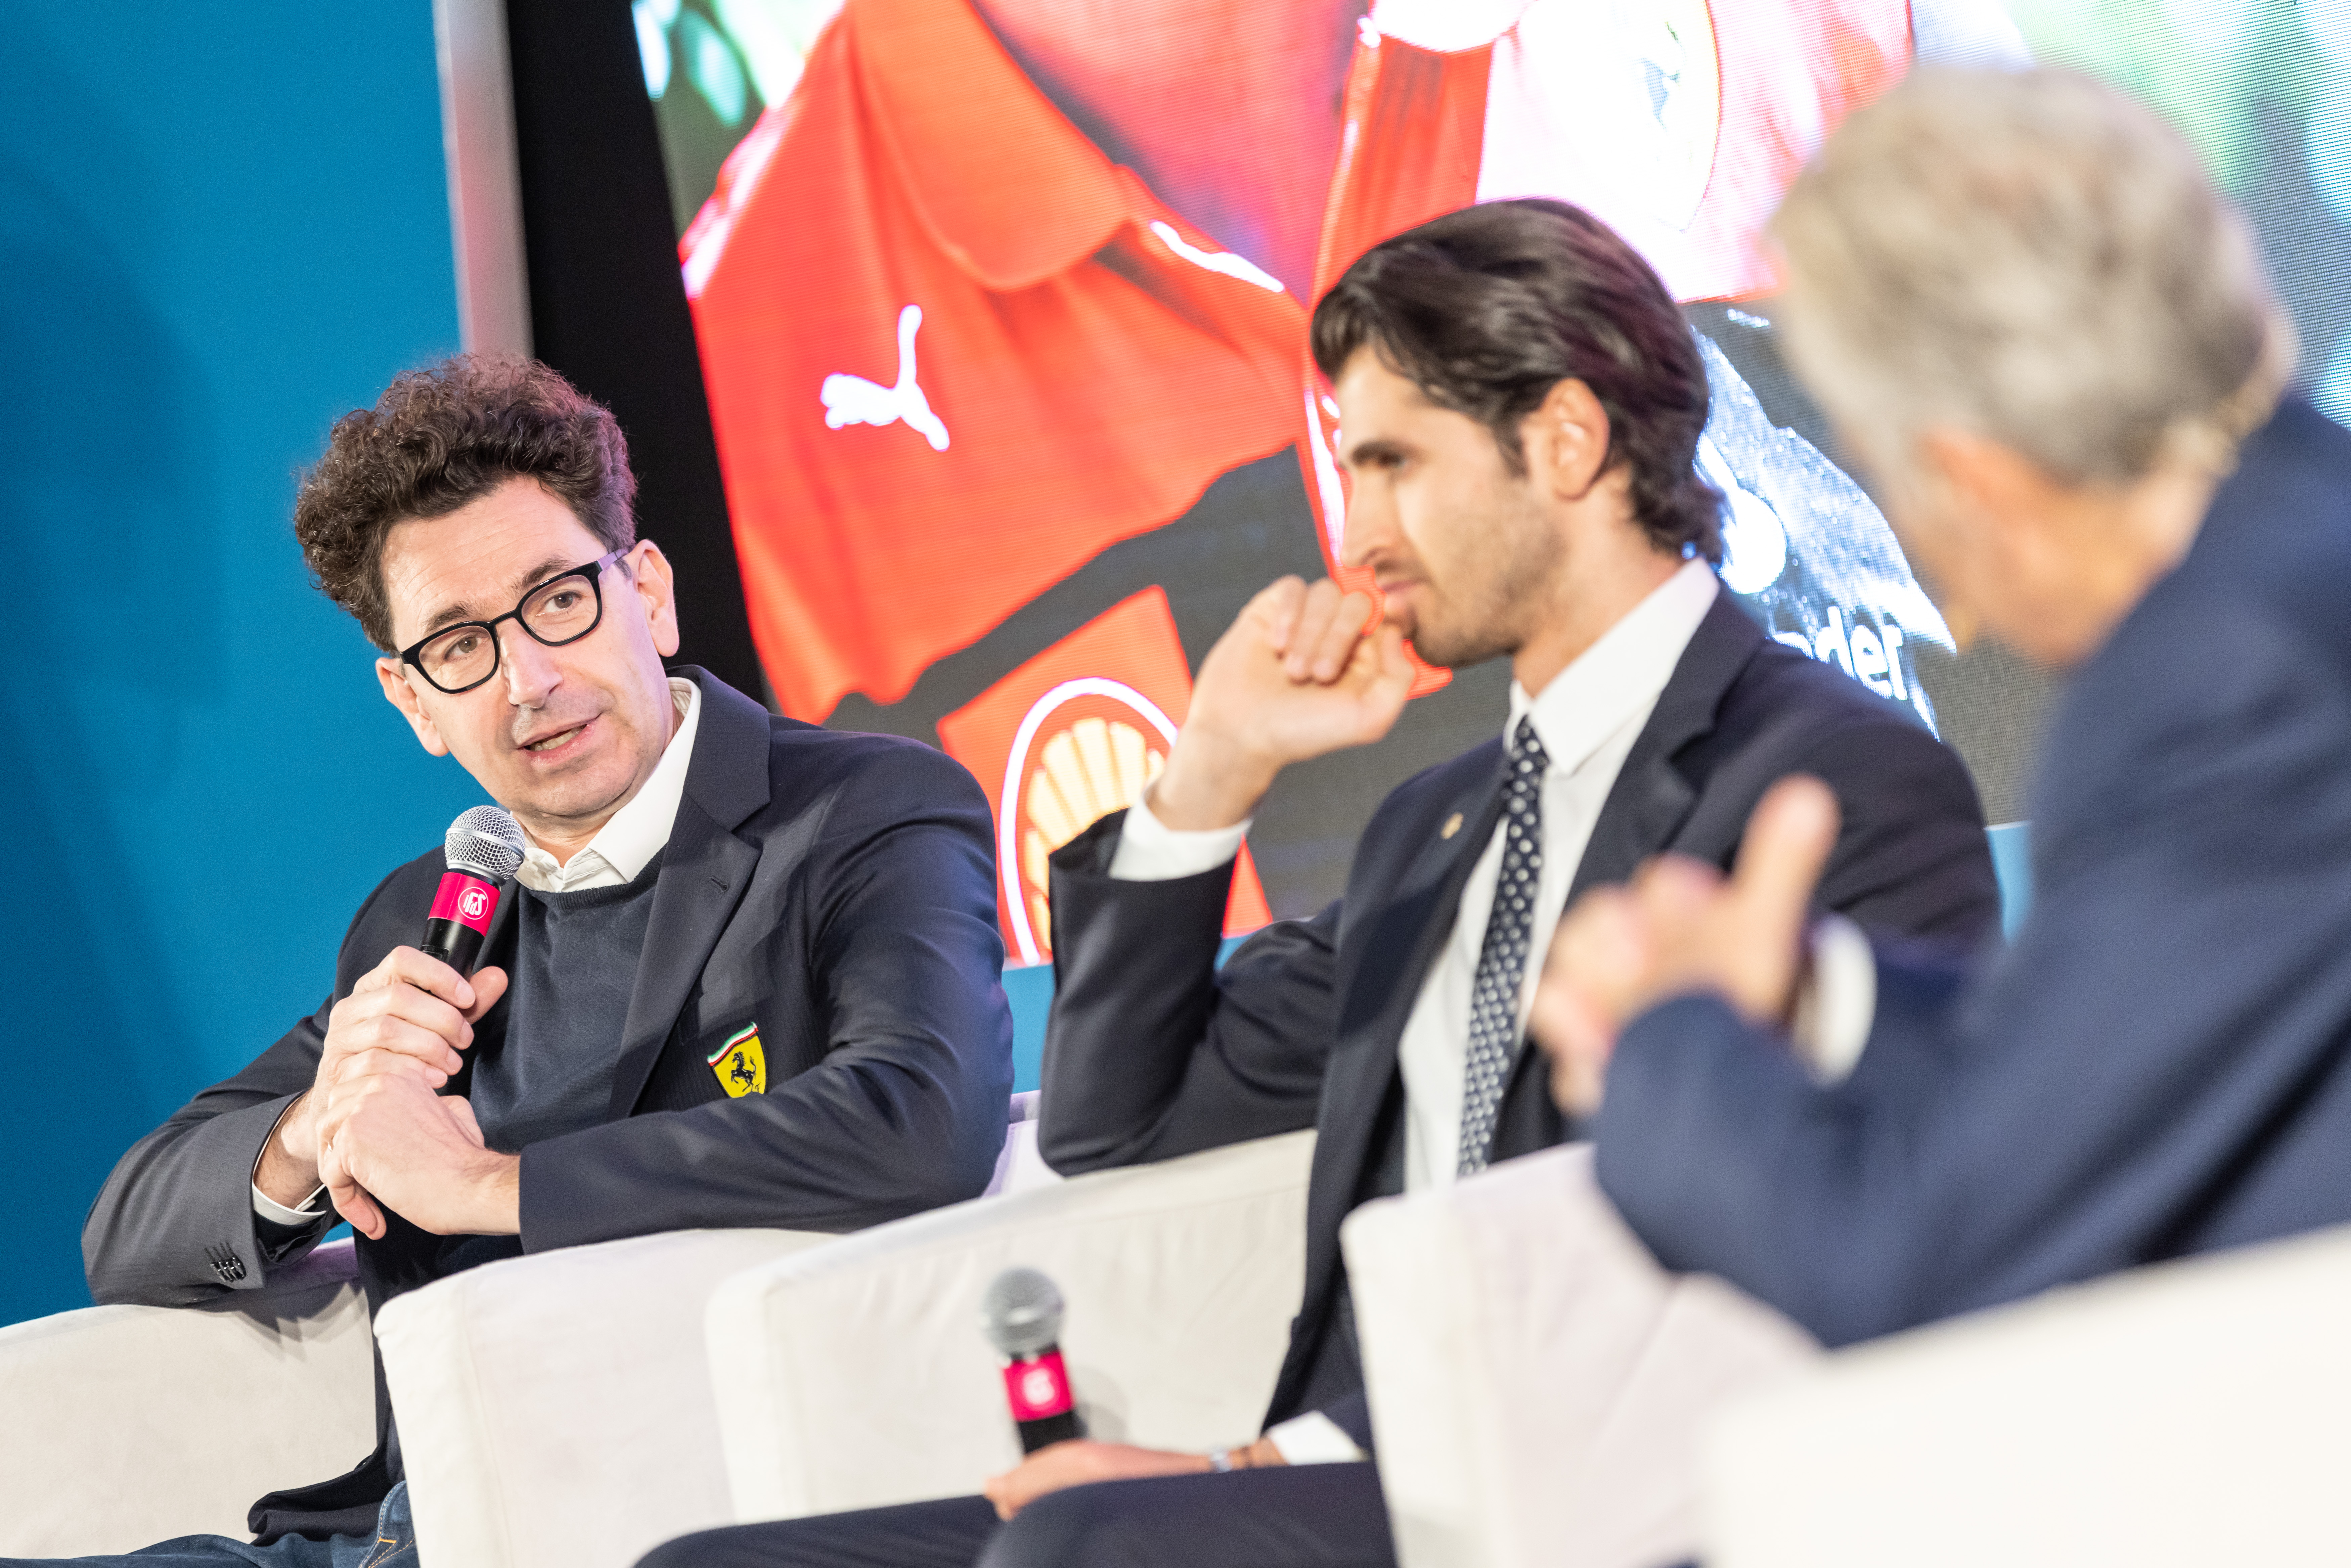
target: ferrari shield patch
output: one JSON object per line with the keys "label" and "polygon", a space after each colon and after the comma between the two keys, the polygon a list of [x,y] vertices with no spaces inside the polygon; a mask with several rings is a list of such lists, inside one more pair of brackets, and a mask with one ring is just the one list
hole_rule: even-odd
{"label": "ferrari shield patch", "polygon": [[766,1065],[756,1022],[731,1037],[707,1059],[724,1092],[732,1099],[752,1093],[764,1093],[766,1087]]}

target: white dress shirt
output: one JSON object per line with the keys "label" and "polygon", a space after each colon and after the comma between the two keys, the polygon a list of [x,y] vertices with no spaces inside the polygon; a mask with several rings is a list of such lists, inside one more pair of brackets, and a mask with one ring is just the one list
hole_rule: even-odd
{"label": "white dress shirt", "polygon": [[[548,851],[528,843],[515,880],[534,891],[559,893],[625,884],[633,880],[665,846],[672,832],[693,750],[701,698],[697,685],[674,675],[667,681],[677,716],[676,727],[653,771],[640,789],[568,862],[558,862]],[[252,1187],[252,1206],[258,1216],[283,1226],[307,1227],[323,1217],[319,1205],[324,1187],[315,1188],[298,1209],[279,1204],[263,1193],[256,1184]]]}
{"label": "white dress shirt", "polygon": [[[1506,738],[1529,716],[1550,760],[1541,786],[1542,866],[1527,970],[1521,980],[1519,1013],[1522,1028],[1576,868],[1624,761],[1720,588],[1715,571],[1701,559],[1685,564],[1532,697],[1513,682]],[[1405,1091],[1405,1190],[1441,1188],[1455,1180],[1474,982],[1499,871],[1506,825],[1499,823],[1468,879],[1450,934],[1426,977],[1398,1045]],[[1109,873],[1116,880],[1159,880],[1197,874],[1235,856],[1249,824],[1196,833],[1170,830],[1140,800],[1128,813]],[[1273,1427],[1269,1435],[1290,1463],[1329,1462],[1363,1457],[1343,1431],[1317,1412]]]}

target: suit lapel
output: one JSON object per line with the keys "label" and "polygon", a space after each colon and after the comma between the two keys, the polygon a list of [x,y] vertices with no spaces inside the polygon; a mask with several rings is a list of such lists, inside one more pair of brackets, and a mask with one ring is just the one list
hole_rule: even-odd
{"label": "suit lapel", "polygon": [[[1337,1193],[1341,1202],[1352,1205],[1378,1127],[1379,1110],[1395,1073],[1400,1040],[1428,969],[1457,919],[1462,889],[1500,819],[1502,750],[1496,741],[1494,767],[1441,808],[1392,895],[1372,917],[1343,988],[1339,1029],[1343,1051],[1326,1084],[1316,1155],[1316,1191]],[[1344,1051],[1345,1040],[1360,1032],[1365,1042],[1361,1051]],[[1441,826],[1458,815],[1462,826],[1447,836]],[[1358,1013],[1364,999],[1373,998],[1369,1010]]]}
{"label": "suit lapel", "polygon": [[1698,799],[1698,786],[1677,762],[1681,751],[1714,728],[1723,695],[1765,639],[1761,630],[1726,590],[1719,593],[1687,647],[1610,789],[1571,883],[1569,905],[1590,888],[1625,881],[1643,861],[1669,846]]}
{"label": "suit lapel", "polygon": [[[1681,753],[1714,729],[1723,696],[1765,640],[1761,632],[1727,591],[1719,591],[1687,647],[1612,786],[1571,884],[1567,907],[1593,887],[1623,883],[1647,859],[1669,848],[1698,800],[1698,785],[1681,766]],[[1522,1040],[1512,1066],[1496,1130],[1495,1158],[1507,1158],[1557,1143],[1562,1129],[1536,1053]]]}
{"label": "suit lapel", "polygon": [[631,1114],[708,958],[748,887],[761,852],[730,831],[769,800],[768,716],[763,708],[690,665],[677,670],[702,687],[703,700],[687,779],[655,883],[654,898],[614,1072],[610,1114],[616,1121]]}

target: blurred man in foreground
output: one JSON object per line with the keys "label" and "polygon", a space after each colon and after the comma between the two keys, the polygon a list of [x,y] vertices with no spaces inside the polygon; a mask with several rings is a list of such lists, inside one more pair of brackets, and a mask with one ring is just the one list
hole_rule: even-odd
{"label": "blurred man in foreground", "polygon": [[[1880,928],[1970,945],[1991,931],[1997,897],[1975,796],[1962,767],[1908,709],[1771,640],[1717,580],[1720,496],[1693,468],[1709,398],[1700,350],[1655,274],[1619,236],[1580,209],[1536,199],[1468,207],[1372,248],[1317,307],[1311,347],[1342,406],[1349,563],[1375,574],[1385,605],[1289,578],[1261,592],[1208,653],[1165,770],[1136,808],[1107,816],[1053,855],[1057,986],[1046,1049],[1040,1147],[1065,1173],[1140,1164],[1311,1126],[1319,1131],[1308,1193],[1305,1294],[1261,1437],[1212,1455],[1080,1440],[1048,1446],[974,1497],[716,1531],[662,1548],[658,1568],[776,1568],[842,1563],[1045,1564],[1377,1563],[1393,1560],[1339,1243],[1341,1221],[1368,1197],[1434,1188],[1568,1136],[1522,1034],[1540,952],[1576,885],[1617,880],[1665,848],[1725,863],[1756,800],[1775,779],[1802,768],[1830,780],[1847,822],[1821,889],[1825,904]],[[1310,920],[1275,924],[1216,967],[1230,880],[1251,817],[1283,768],[1386,736],[1413,681],[1404,644],[1446,667],[1508,657],[1515,681],[1503,732],[1393,792],[1358,841],[1345,897]]]}
{"label": "blurred man in foreground", "polygon": [[1819,1084],[1792,1055],[1782,1025],[1804,956],[1805,902],[1836,830],[1836,806],[1815,782],[1790,781],[1759,810],[1735,874],[1667,860],[1570,913],[1534,1013],[1563,1107],[1595,1118],[1599,1182],[1667,1267],[1716,1273],[1775,1304],[1834,1345],[2120,1269],[2351,1219],[2351,435],[2280,390],[2292,346],[2243,228],[2212,192],[2191,150],[2144,109],[2082,77],[1922,74],[1841,131],[1775,220],[1790,264],[1792,343],[1821,402],[1882,478],[1906,545],[1944,588],[1954,624],[1977,622],[2074,680],[2046,744],[2033,825],[2035,906],[2011,949],[1970,975],[1893,955],[1820,981],[1873,1023],[1858,1069],[1840,1086]]}

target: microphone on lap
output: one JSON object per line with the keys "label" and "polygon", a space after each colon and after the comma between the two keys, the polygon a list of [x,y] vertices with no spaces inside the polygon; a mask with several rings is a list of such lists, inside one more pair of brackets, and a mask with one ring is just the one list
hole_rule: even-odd
{"label": "microphone on lap", "polygon": [[420,947],[423,952],[469,976],[478,956],[500,898],[498,883],[514,874],[522,861],[526,840],[514,818],[501,808],[485,805],[464,811],[452,822],[444,843],[446,870],[437,890]]}
{"label": "microphone on lap", "polygon": [[988,1287],[982,1303],[983,1328],[989,1342],[1003,1359],[1003,1375],[1008,1401],[1026,1453],[1033,1453],[1048,1445],[1085,1436],[1058,1343],[1065,1313],[1061,1296],[1050,1279],[1035,1269],[1021,1267],[1004,1270]]}

